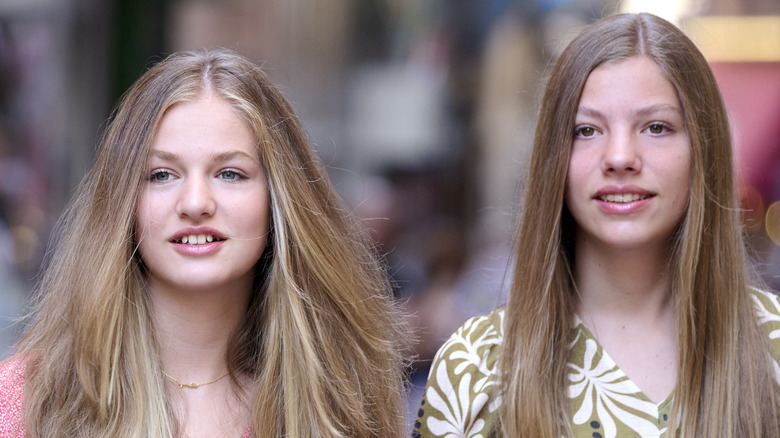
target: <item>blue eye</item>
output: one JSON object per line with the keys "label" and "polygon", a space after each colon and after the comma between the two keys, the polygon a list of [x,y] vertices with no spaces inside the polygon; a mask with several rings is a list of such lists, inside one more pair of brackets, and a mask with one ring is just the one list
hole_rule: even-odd
{"label": "blue eye", "polygon": [[220,172],[219,175],[220,178],[227,181],[235,181],[240,180],[247,179],[247,177],[241,173],[235,170],[231,169],[227,169]]}
{"label": "blue eye", "polygon": [[173,176],[170,171],[164,170],[155,170],[148,176],[148,180],[152,182],[165,182],[170,180]]}

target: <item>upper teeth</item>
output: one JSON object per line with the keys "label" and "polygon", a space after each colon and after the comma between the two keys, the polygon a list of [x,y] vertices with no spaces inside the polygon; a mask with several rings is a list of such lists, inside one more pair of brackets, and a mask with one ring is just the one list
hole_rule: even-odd
{"label": "upper teeth", "polygon": [[601,196],[600,199],[607,202],[626,203],[641,200],[639,199],[644,199],[648,197],[647,195],[631,194],[610,194],[605,196]]}
{"label": "upper teeth", "polygon": [[207,235],[203,234],[197,235],[191,234],[193,235],[189,235],[181,237],[181,243],[186,244],[198,245],[207,243],[208,242],[212,242],[214,239],[212,235]]}

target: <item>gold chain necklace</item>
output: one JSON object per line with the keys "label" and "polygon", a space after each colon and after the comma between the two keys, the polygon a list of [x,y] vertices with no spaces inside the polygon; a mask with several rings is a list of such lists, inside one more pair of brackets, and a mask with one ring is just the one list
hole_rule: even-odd
{"label": "gold chain necklace", "polygon": [[214,380],[209,382],[199,384],[197,383],[183,383],[181,382],[164,371],[161,372],[170,379],[181,388],[189,388],[196,389],[203,386],[215,383],[227,376],[229,372],[226,373]]}

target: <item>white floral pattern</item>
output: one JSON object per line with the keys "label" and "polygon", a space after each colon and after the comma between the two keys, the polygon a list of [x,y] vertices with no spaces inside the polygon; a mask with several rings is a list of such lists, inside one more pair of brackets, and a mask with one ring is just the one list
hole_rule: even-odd
{"label": "white floral pattern", "polygon": [[[430,416],[425,419],[425,428],[434,436],[452,438],[486,438],[493,425],[480,416],[483,411],[494,412],[500,404],[500,399],[491,401],[489,395],[492,391],[492,387],[497,384],[497,373],[494,353],[502,338],[499,331],[502,325],[503,311],[491,315],[472,318],[468,321],[441,347],[434,360],[435,366],[431,368],[429,380],[438,382],[436,386],[427,386],[425,394],[425,403],[441,415]],[[490,319],[498,318],[499,324],[485,323]]]}
{"label": "white floral pattern", "polygon": [[427,389],[426,395],[431,406],[439,407],[439,411],[444,414],[445,420],[440,420],[434,417],[429,417],[427,423],[429,429],[438,436],[455,437],[483,438],[482,431],[486,421],[475,418],[489,397],[484,393],[476,393],[472,402],[471,397],[471,375],[467,374],[461,379],[456,392],[447,375],[446,364],[441,362],[437,371],[437,378],[441,385],[441,389],[448,400],[443,400],[439,392],[432,388]]}
{"label": "white floral pattern", "polygon": [[[487,438],[495,426],[498,407],[501,403],[497,365],[497,357],[503,337],[504,311],[499,311],[470,319],[442,346],[434,359],[418,420],[412,433],[412,437]],[[569,380],[568,393],[570,399],[572,427],[575,437],[599,438],[632,437],[665,437],[672,396],[660,404],[652,403],[606,353],[589,331],[577,320],[575,324],[574,340],[570,346]],[[755,290],[754,297],[759,323],[764,326],[770,341],[778,380],[780,384],[780,300],[774,294]]]}
{"label": "white floral pattern", "polygon": [[[598,418],[603,429],[603,438],[615,438],[617,434],[617,422],[621,423],[643,437],[660,436],[665,428],[660,428],[658,422],[652,421],[646,417],[657,418],[659,410],[656,404],[642,398],[640,390],[609,357],[592,338],[584,338],[585,349],[584,360],[581,366],[573,363],[569,363],[569,399],[580,401],[580,406],[572,416],[573,425],[582,425],[595,420],[592,418]],[[577,338],[582,337],[583,331],[580,325]],[[632,413],[639,412],[647,414],[643,416]],[[600,360],[593,360],[600,355]]]}
{"label": "white floral pattern", "polygon": [[759,318],[759,323],[767,328],[771,346],[777,382],[780,384],[780,364],[777,362],[780,357],[780,300],[774,295],[765,292],[757,291],[753,295],[756,306],[756,310]]}

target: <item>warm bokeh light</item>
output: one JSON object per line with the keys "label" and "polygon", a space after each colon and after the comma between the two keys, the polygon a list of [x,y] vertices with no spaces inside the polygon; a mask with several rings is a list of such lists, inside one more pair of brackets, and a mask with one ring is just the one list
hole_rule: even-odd
{"label": "warm bokeh light", "polygon": [[708,60],[712,62],[776,62],[780,60],[780,16],[701,16],[685,20],[684,29],[688,35],[697,45]]}
{"label": "warm bokeh light", "polygon": [[764,202],[760,192],[754,186],[742,186],[740,190],[741,218],[744,226],[747,232],[752,233],[760,231],[762,227],[764,216]]}
{"label": "warm bokeh light", "polygon": [[780,246],[780,201],[775,201],[766,209],[765,223],[765,227],[767,234],[773,242],[776,245]]}
{"label": "warm bokeh light", "polygon": [[697,14],[702,6],[702,0],[657,0],[652,2],[644,0],[627,0],[622,3],[620,10],[627,13],[648,12],[659,16],[679,25],[681,19]]}

